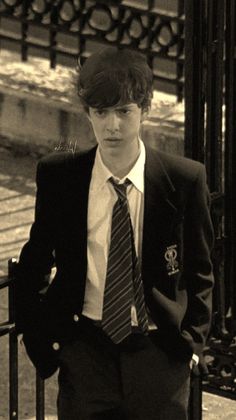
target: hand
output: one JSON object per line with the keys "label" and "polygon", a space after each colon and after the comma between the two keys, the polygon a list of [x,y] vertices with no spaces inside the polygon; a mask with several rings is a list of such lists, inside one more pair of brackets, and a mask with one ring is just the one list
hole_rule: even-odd
{"label": "hand", "polygon": [[190,370],[192,370],[196,363],[195,362],[192,358],[189,363]]}
{"label": "hand", "polygon": [[195,367],[194,366],[198,365],[199,359],[199,357],[195,354],[193,354],[192,358],[189,363],[190,370],[191,370]]}

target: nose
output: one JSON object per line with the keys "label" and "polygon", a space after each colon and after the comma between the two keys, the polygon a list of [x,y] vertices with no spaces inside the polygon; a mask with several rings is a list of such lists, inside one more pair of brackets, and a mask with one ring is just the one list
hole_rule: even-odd
{"label": "nose", "polygon": [[118,131],[119,131],[120,125],[120,120],[116,113],[115,112],[111,112],[107,115],[106,124],[106,130],[110,133],[114,133]]}

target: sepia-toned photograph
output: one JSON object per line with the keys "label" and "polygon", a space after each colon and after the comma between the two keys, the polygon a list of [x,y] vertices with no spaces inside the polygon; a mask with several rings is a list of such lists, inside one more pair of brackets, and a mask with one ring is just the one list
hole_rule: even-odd
{"label": "sepia-toned photograph", "polygon": [[0,420],[236,420],[236,187],[236,0],[0,0]]}

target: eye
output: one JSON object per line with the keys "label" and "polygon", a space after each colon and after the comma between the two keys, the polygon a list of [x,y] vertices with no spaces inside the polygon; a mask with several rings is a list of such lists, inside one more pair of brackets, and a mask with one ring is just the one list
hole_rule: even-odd
{"label": "eye", "polygon": [[105,116],[106,115],[106,111],[103,109],[98,109],[94,111],[95,115],[100,116]]}
{"label": "eye", "polygon": [[118,110],[119,114],[124,115],[128,115],[130,112],[130,110],[126,108],[122,108]]}

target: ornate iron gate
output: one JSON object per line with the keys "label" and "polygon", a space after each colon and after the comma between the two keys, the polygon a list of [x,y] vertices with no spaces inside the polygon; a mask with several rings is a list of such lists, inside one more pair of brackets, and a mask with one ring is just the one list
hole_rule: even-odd
{"label": "ornate iron gate", "polygon": [[186,106],[185,147],[186,155],[195,159],[205,162],[212,199],[212,216],[216,237],[213,255],[215,278],[215,286],[213,304],[213,324],[210,338],[205,353],[209,371],[209,375],[203,382],[203,389],[215,393],[236,399],[236,287],[235,283],[236,273],[236,198],[234,184],[236,180],[236,36],[235,24],[236,20],[236,0],[207,0],[199,1],[185,2],[186,22],[186,39],[185,50],[186,54],[185,71],[185,96]]}

